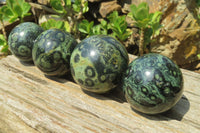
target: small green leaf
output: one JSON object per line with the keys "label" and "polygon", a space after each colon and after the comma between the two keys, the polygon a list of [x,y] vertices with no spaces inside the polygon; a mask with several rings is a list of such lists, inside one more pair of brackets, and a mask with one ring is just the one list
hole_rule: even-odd
{"label": "small green leaf", "polygon": [[92,28],[92,33],[95,35],[101,34],[101,25],[97,25]]}
{"label": "small green leaf", "polygon": [[1,52],[6,53],[8,53],[9,50],[8,47],[9,49],[8,45],[4,45],[1,50]]}
{"label": "small green leaf", "polygon": [[87,28],[89,24],[88,20],[85,20],[85,19],[81,21],[78,26],[78,30],[83,33],[88,34],[89,34],[87,29],[89,28]]}
{"label": "small green leaf", "polygon": [[92,30],[94,23],[93,21],[89,22],[88,20],[84,19],[84,21],[83,19],[81,23],[79,23],[78,28],[79,31],[86,34],[90,35],[94,34],[92,33],[93,31]]}
{"label": "small green leaf", "polygon": [[141,8],[137,10],[136,14],[135,18],[136,16],[136,21],[139,21],[137,20],[142,21],[145,19],[149,18],[149,13],[147,9],[145,8]]}
{"label": "small green leaf", "polygon": [[54,28],[59,29],[65,30],[65,23],[63,21],[59,21],[54,19],[49,19],[49,20],[41,24],[41,27],[46,30]]}
{"label": "small green leaf", "polygon": [[159,22],[161,18],[162,12],[156,11],[155,13],[151,13],[153,14],[151,20],[151,22]]}
{"label": "small green leaf", "polygon": [[0,44],[1,46],[5,45],[6,41],[6,40],[3,34],[0,34]]}
{"label": "small green leaf", "polygon": [[8,51],[8,47],[7,42],[4,36],[5,35],[0,34],[0,52],[7,53]]}
{"label": "small green leaf", "polygon": [[149,7],[147,3],[145,2],[143,2],[139,4],[137,8],[138,9],[145,8],[149,13]]}
{"label": "small green leaf", "polygon": [[66,21],[64,21],[64,25],[63,29],[68,32],[70,32],[70,26],[68,22]]}
{"label": "small green leaf", "polygon": [[9,8],[13,8],[13,3],[15,3],[15,0],[6,0],[6,4]]}
{"label": "small green leaf", "polygon": [[84,1],[83,6],[83,10],[82,8],[83,12],[84,13],[85,13],[89,11],[88,2],[86,1]]}
{"label": "small green leaf", "polygon": [[107,27],[107,21],[103,20],[100,22],[103,27]]}
{"label": "small green leaf", "polygon": [[94,24],[94,22],[92,21],[88,23],[90,24],[87,25],[87,31],[90,35],[91,34],[92,28]]}
{"label": "small green leaf", "polygon": [[7,7],[9,6],[3,6],[2,8],[2,12],[5,16],[9,17],[13,17],[14,15],[14,14],[10,8]]}
{"label": "small green leaf", "polygon": [[79,25],[79,29],[78,30],[83,33],[88,34],[87,30],[84,29],[86,28],[84,28],[80,26]]}
{"label": "small green leaf", "polygon": [[76,12],[80,12],[80,6],[79,6],[75,4],[72,5],[74,11]]}
{"label": "small green leaf", "polygon": [[32,13],[27,13],[22,15],[25,17],[26,16],[30,16],[31,14]]}
{"label": "small green leaf", "polygon": [[200,54],[197,55],[198,59],[200,59]]}
{"label": "small green leaf", "polygon": [[29,3],[25,2],[22,4],[23,14],[27,14],[30,10],[31,7]]}
{"label": "small green leaf", "polygon": [[59,13],[64,13],[64,7],[62,5],[61,0],[50,0],[50,4],[55,11]]}
{"label": "small green leaf", "polygon": [[130,34],[128,35],[127,31],[125,30],[127,30],[127,26],[126,17],[125,15],[121,16],[119,16],[117,11],[115,11],[109,15],[108,18],[110,22],[109,24],[106,24],[107,29],[111,29],[113,33],[113,37],[114,36],[120,40],[121,41],[126,40]]}
{"label": "small green leaf", "polygon": [[9,18],[9,22],[11,23],[15,22],[18,18],[18,17],[19,16],[15,15]]}
{"label": "small green leaf", "polygon": [[71,6],[71,0],[64,0],[66,6]]}
{"label": "small green leaf", "polygon": [[137,9],[136,5],[133,4],[130,6],[131,12],[130,16],[131,14],[132,16],[136,21],[136,15]]}
{"label": "small green leaf", "polygon": [[21,17],[23,14],[22,8],[18,5],[15,5],[13,9],[16,14]]}
{"label": "small green leaf", "polygon": [[[52,28],[63,29],[64,26],[64,22],[63,21],[56,21],[56,23],[54,23],[54,25],[52,25]],[[55,21],[54,21],[55,22]]]}

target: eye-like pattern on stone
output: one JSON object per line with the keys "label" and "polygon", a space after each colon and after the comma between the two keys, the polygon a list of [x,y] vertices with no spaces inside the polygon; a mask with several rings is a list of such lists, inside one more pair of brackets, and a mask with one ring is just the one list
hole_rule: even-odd
{"label": "eye-like pattern on stone", "polygon": [[32,22],[25,22],[18,25],[13,29],[9,35],[8,40],[8,44],[13,55],[14,55],[22,61],[32,61],[32,50],[34,43],[35,39],[43,32],[43,29],[38,25]]}
{"label": "eye-like pattern on stone", "polygon": [[159,54],[151,53],[152,54],[147,54],[143,56],[139,57],[130,63],[128,68],[125,74],[124,73],[123,84],[123,91],[127,100],[130,104],[132,108],[140,112],[142,112],[148,114],[156,114],[164,112],[170,109],[171,108],[178,102],[182,95],[183,91],[183,79],[182,74],[178,66],[174,63],[168,58]]}
{"label": "eye-like pattern on stone", "polygon": [[70,57],[72,53],[73,50],[77,44],[77,43],[73,36],[70,34],[64,31],[57,29],[51,29],[43,32],[38,36],[35,42],[34,47],[32,52],[34,64],[42,71],[47,75],[54,76],[61,76],[65,74],[69,71],[70,67]]}
{"label": "eye-like pattern on stone", "polygon": [[85,90],[98,93],[104,93],[110,90],[115,87],[121,82],[122,74],[127,68],[129,59],[128,58],[128,54],[125,48],[120,42],[113,38],[108,36],[102,35],[96,35],[85,39],[79,44],[77,46],[74,50],[71,57],[70,64],[72,75],[75,81]]}

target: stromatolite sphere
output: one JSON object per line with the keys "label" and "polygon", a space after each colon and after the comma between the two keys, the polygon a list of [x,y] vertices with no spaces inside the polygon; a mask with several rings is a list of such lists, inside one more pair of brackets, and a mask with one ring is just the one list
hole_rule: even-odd
{"label": "stromatolite sphere", "polygon": [[91,92],[102,93],[106,92],[117,86],[120,81],[121,81],[122,73],[127,69],[128,63],[128,56],[127,52],[125,48],[120,42],[113,38],[108,36],[102,35],[95,35],[85,39],[80,43],[77,46],[74,50],[72,54],[70,62],[71,70],[72,75],[74,79],[83,89]]}
{"label": "stromatolite sphere", "polygon": [[183,91],[183,81],[182,74],[178,66],[175,64],[168,58],[159,54],[158,54],[150,53],[152,54],[147,54],[136,59],[130,63],[126,72],[123,79],[123,90],[125,94],[125,97],[132,107],[134,109],[140,112],[142,112],[148,114],[156,114],[164,112],[170,109],[171,108],[178,102],[182,95]]}
{"label": "stromatolite sphere", "polygon": [[18,25],[13,29],[9,35],[8,40],[8,44],[13,55],[14,55],[22,61],[32,61],[32,50],[34,43],[35,39],[39,36],[39,34],[43,32],[43,29],[38,25],[32,22],[25,22]]}
{"label": "stromatolite sphere", "polygon": [[69,71],[70,65],[70,57],[72,53],[73,50],[77,44],[76,40],[74,38],[70,33],[57,29],[51,29],[43,32],[39,35],[35,42],[32,53],[34,64],[43,72],[47,75],[52,76],[61,76],[65,74]]}

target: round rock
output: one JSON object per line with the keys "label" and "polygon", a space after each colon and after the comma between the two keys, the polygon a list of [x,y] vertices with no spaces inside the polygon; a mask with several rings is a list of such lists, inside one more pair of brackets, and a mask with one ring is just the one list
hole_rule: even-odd
{"label": "round rock", "polygon": [[69,71],[70,67],[70,57],[72,53],[73,50],[77,44],[76,40],[74,38],[70,33],[57,29],[52,29],[42,32],[38,37],[35,42],[32,53],[34,64],[42,71],[47,75],[52,76],[61,76],[65,74]]}
{"label": "round rock", "polygon": [[43,29],[38,25],[32,22],[25,22],[18,25],[13,29],[9,35],[8,40],[8,44],[13,55],[14,55],[22,61],[32,61],[32,50],[34,43],[35,39],[39,36],[39,34],[43,32]]}
{"label": "round rock", "polygon": [[140,112],[148,114],[156,114],[164,112],[168,110],[174,106],[180,99],[182,95],[183,91],[183,79],[182,74],[178,66],[174,63],[168,58],[164,56],[159,54],[151,53],[152,54],[147,54],[143,56],[139,57],[130,63],[126,72],[124,75],[123,82],[123,90],[125,94],[125,96],[127,100],[130,104],[132,108]]}
{"label": "round rock", "polygon": [[102,35],[95,35],[85,39],[80,43],[77,46],[74,50],[71,57],[70,62],[71,72],[74,79],[83,89],[91,92],[102,93],[106,92],[117,86],[121,81],[122,74],[126,69],[127,68],[129,59],[128,58],[128,54],[125,48],[120,42],[113,38],[108,36]]}

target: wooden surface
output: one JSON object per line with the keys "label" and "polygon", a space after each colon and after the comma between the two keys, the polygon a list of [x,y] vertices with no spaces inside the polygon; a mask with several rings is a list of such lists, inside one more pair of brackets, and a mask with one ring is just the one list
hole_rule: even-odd
{"label": "wooden surface", "polygon": [[[73,82],[70,75],[62,78],[53,78],[47,77],[32,64],[26,64],[21,62],[13,56],[8,56],[8,57],[0,60],[0,133],[36,133],[40,132],[45,133],[66,133],[70,132],[75,133],[94,133],[107,133],[111,132],[120,133],[186,133],[200,133],[200,75],[186,70],[182,70],[184,77],[184,94],[180,101],[169,111],[159,115],[151,116],[138,113],[132,110],[129,105],[125,100],[119,88],[107,94],[100,95],[84,92],[82,90],[78,85]],[[130,57],[132,61],[134,57]]]}

